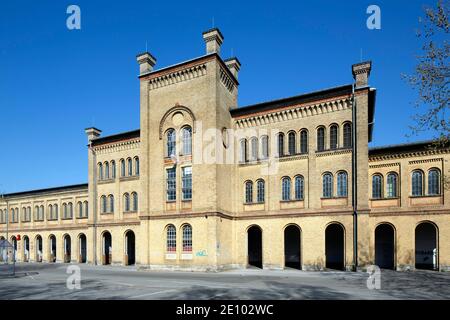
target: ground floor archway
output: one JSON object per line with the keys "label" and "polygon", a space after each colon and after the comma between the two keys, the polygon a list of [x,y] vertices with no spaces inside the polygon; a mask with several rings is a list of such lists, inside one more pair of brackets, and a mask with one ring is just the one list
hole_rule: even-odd
{"label": "ground floor archway", "polygon": [[42,262],[43,251],[43,245],[42,238],[39,234],[37,237],[36,235],[35,246],[36,262]]}
{"label": "ground floor archway", "polygon": [[104,232],[102,238],[103,245],[102,246],[102,263],[103,265],[107,265],[111,264],[112,260],[112,237],[110,233],[108,232]]}
{"label": "ground floor archway", "polygon": [[298,269],[301,270],[301,231],[299,227],[295,225],[290,225],[285,228],[284,233],[284,247],[285,267]]}
{"label": "ground floor archway", "polygon": [[17,255],[18,245],[17,240],[15,236],[12,236],[11,239],[11,243],[13,247],[14,252],[13,253],[13,261],[17,261]]}
{"label": "ground floor archway", "polygon": [[78,259],[79,263],[86,263],[87,261],[87,240],[85,235],[84,234],[80,234],[79,237],[79,255]]}
{"label": "ground floor archway", "polygon": [[56,262],[57,256],[56,238],[53,234],[49,238],[49,262],[53,263]]}
{"label": "ground floor archway", "polygon": [[130,230],[125,235],[125,244],[124,261],[125,265],[134,265],[136,261],[135,260],[135,236],[134,232]]}
{"label": "ground floor archway", "polygon": [[259,268],[263,268],[262,241],[262,229],[258,226],[253,226],[248,229],[247,233],[248,243],[248,265],[253,266]]}
{"label": "ground floor archway", "polygon": [[24,236],[23,239],[23,261],[25,262],[29,262],[30,256],[30,241],[28,236]]}
{"label": "ground floor archway", "polygon": [[419,269],[434,270],[438,270],[438,232],[437,228],[433,223],[429,222],[425,222],[418,224],[415,230],[415,268]]}
{"label": "ground floor archway", "polygon": [[325,231],[325,248],[326,264],[326,268],[340,270],[344,270],[345,265],[344,258],[345,251],[344,248],[345,243],[344,238],[344,229],[339,223],[333,223],[328,225]]}
{"label": "ground floor archway", "polygon": [[66,263],[70,263],[71,261],[71,238],[69,235],[65,235],[63,238],[64,244],[64,262]]}
{"label": "ground floor archway", "polygon": [[375,230],[375,264],[379,267],[383,269],[388,269],[395,270],[395,231],[392,225],[384,223],[377,226]]}

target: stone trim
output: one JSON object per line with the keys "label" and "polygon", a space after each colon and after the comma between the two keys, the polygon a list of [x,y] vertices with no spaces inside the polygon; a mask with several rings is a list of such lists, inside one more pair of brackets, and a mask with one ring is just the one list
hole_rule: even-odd
{"label": "stone trim", "polygon": [[207,70],[206,63],[202,63],[192,66],[187,66],[181,70],[177,70],[151,78],[148,81],[149,86],[149,90],[153,90],[172,85],[181,82],[186,81],[203,76],[207,75]]}
{"label": "stone trim", "polygon": [[[369,162],[381,161],[395,159],[402,159],[409,158],[426,156],[442,154],[446,154],[450,153],[450,149],[443,149],[441,150],[430,150],[424,151],[410,152],[402,153],[398,154],[398,153],[380,155],[378,156],[370,156],[369,154]],[[419,161],[421,160],[416,160]]]}

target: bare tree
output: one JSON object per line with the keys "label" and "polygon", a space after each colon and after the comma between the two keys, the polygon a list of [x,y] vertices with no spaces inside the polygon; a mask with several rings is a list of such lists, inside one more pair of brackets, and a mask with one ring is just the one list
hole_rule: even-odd
{"label": "bare tree", "polygon": [[418,98],[415,104],[418,111],[414,117],[414,124],[411,128],[413,133],[417,133],[425,131],[432,131],[436,134],[434,143],[435,147],[444,146],[448,144],[450,140],[450,125],[449,84],[449,79],[450,73],[448,61],[450,47],[448,42],[449,36],[449,22],[448,18],[449,14],[450,0],[439,0],[436,7],[432,8],[428,7],[424,9],[425,15],[424,19],[418,20],[421,27],[418,31],[417,36],[423,42],[421,55],[417,57],[418,61],[413,74],[403,76],[418,93]]}

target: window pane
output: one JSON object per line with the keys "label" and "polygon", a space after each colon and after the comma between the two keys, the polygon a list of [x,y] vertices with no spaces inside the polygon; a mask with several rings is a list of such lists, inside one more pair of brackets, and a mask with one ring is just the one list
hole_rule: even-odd
{"label": "window pane", "polygon": [[302,130],[300,134],[300,139],[301,139],[300,143],[301,153],[307,153],[308,151],[308,141],[307,132],[306,130]]}
{"label": "window pane", "polygon": [[295,199],[298,200],[302,200],[304,197],[304,180],[302,176],[297,176],[295,179]]}
{"label": "window pane", "polygon": [[188,155],[190,155],[192,152],[192,131],[191,127],[185,127],[183,130],[183,135],[182,133],[183,141],[183,154]]}
{"label": "window pane", "polygon": [[432,169],[434,170],[430,170],[428,174],[428,194],[431,195],[436,195],[440,194],[440,176],[438,170]]}
{"label": "window pane", "polygon": [[343,135],[344,141],[344,148],[350,148],[352,145],[352,128],[350,123],[346,123],[345,125],[344,123],[343,131],[344,137]]}
{"label": "window pane", "polygon": [[172,201],[176,200],[176,173],[175,168],[169,168],[171,169],[167,169],[167,178],[166,176],[167,184],[167,199],[168,201]]}
{"label": "window pane", "polygon": [[263,180],[259,180],[257,183],[257,202],[261,203],[265,201],[265,187],[264,182]]}
{"label": "window pane", "polygon": [[174,226],[169,226],[167,229],[167,251],[170,252],[176,252],[176,230]]}
{"label": "window pane", "polygon": [[377,199],[383,198],[382,197],[382,176],[378,175],[374,175],[372,179],[372,198]]}
{"label": "window pane", "polygon": [[282,200],[286,201],[290,200],[291,188],[291,182],[290,178],[286,178],[288,177],[284,178],[283,177],[282,184]]}
{"label": "window pane", "polygon": [[323,177],[323,197],[326,198],[331,198],[333,195],[333,186],[332,175],[330,174],[325,174]]}
{"label": "window pane", "polygon": [[242,139],[240,143],[240,162],[246,162],[247,160],[247,141],[246,139]]}
{"label": "window pane", "polygon": [[278,156],[280,157],[284,155],[284,136],[282,133],[278,135]]}
{"label": "window pane", "polygon": [[167,156],[169,157],[176,154],[176,137],[175,130],[172,129],[167,132]]}
{"label": "window pane", "polygon": [[140,170],[139,163],[139,158],[136,157],[135,160],[135,175],[139,175]]}
{"label": "window pane", "polygon": [[251,141],[251,150],[252,160],[257,160],[258,156],[258,142],[257,138],[252,138]]}
{"label": "window pane", "polygon": [[397,197],[397,175],[395,174],[389,174],[387,178],[387,197],[393,198],[391,197]]}
{"label": "window pane", "polygon": [[337,196],[340,197],[346,197],[347,195],[347,173],[343,172],[341,172],[338,174],[337,181]]}
{"label": "window pane", "polygon": [[412,175],[412,195],[415,196],[422,196],[423,194],[423,176],[422,172],[418,171],[414,171]]}
{"label": "window pane", "polygon": [[185,200],[191,200],[192,198],[192,167],[183,167],[182,170],[182,199]]}
{"label": "window pane", "polygon": [[246,191],[245,202],[248,203],[252,203],[253,201],[253,183],[251,182],[246,182]]}
{"label": "window pane", "polygon": [[288,150],[290,155],[294,155],[296,152],[296,137],[294,132],[290,132],[288,136]]}
{"label": "window pane", "polygon": [[325,147],[324,128],[319,128],[317,131],[317,150],[319,151],[323,151]]}
{"label": "window pane", "polygon": [[335,125],[334,125],[330,127],[330,149],[337,149],[338,145],[338,127]]}
{"label": "window pane", "polygon": [[132,176],[133,175],[132,160],[130,159],[127,160],[128,170],[128,176]]}
{"label": "window pane", "polygon": [[190,225],[187,225],[183,227],[183,252],[191,252],[192,250],[192,229]]}
{"label": "window pane", "polygon": [[262,150],[261,154],[263,158],[268,158],[269,154],[268,149],[268,138],[267,136],[263,136],[261,139],[261,146]]}

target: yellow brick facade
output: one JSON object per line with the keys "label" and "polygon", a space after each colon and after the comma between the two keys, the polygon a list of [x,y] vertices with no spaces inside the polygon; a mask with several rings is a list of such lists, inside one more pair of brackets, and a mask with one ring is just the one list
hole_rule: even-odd
{"label": "yellow brick facade", "polygon": [[[138,55],[140,87],[140,130],[104,137],[97,128],[88,128],[88,184],[9,194],[0,199],[0,236],[14,243],[17,261],[68,262],[122,265],[134,264],[147,269],[219,270],[254,266],[269,269],[295,268],[309,270],[364,268],[371,263],[398,270],[421,268],[450,270],[450,191],[443,185],[444,177],[449,174],[449,148],[431,149],[424,143],[368,149],[372,134],[376,91],[368,85],[372,64],[368,62],[352,65],[353,84],[245,107],[237,107],[239,62],[236,58],[222,60],[219,54],[223,36],[216,28],[203,33],[207,51],[206,55],[168,67],[154,70],[156,59],[148,53]],[[412,175],[417,169],[422,171],[421,194],[412,189]],[[175,153],[170,157],[169,133],[175,131]],[[373,175],[381,177],[381,194],[373,189]],[[434,189],[430,169],[438,172],[438,193]],[[191,129],[190,151],[184,134],[186,127]],[[331,177],[329,194],[323,189],[327,174]],[[191,188],[182,175],[192,170]],[[263,135],[268,137],[267,159],[264,154]],[[396,175],[395,192],[388,177],[391,173]],[[242,156],[242,141],[246,141],[246,155]],[[323,148],[319,142],[321,129],[324,136]],[[257,153],[252,142],[252,137],[257,139]],[[284,181],[290,181],[290,188],[283,187]],[[284,154],[277,152],[282,142]],[[281,132],[285,140],[278,140]]]}

